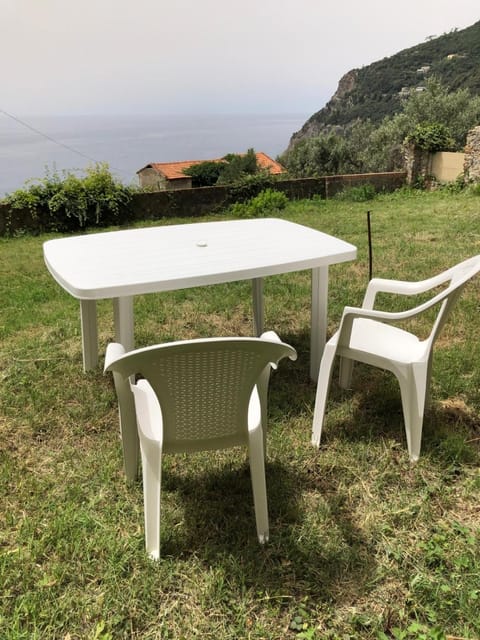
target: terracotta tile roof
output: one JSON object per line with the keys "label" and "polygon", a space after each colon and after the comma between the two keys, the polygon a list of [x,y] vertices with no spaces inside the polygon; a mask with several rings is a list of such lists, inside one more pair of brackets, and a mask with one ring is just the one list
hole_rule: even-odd
{"label": "terracotta tile roof", "polygon": [[[169,180],[184,179],[187,177],[183,172],[183,170],[193,165],[199,164],[207,160],[193,160],[191,161],[182,161],[166,163],[150,163],[138,171],[136,172],[139,173],[148,168],[152,168]],[[256,152],[257,162],[260,168],[269,170],[271,174],[275,175],[285,172],[285,169],[278,163],[272,159],[266,154],[262,152]],[[224,159],[221,158],[212,160],[214,162],[220,162]]]}
{"label": "terracotta tile roof", "polygon": [[184,179],[188,177],[183,172],[183,170],[193,165],[198,164],[204,161],[196,161],[183,161],[167,163],[150,163],[141,169],[137,173],[147,168],[152,168],[166,177],[167,179],[172,180],[179,179],[183,178]]}
{"label": "terracotta tile roof", "polygon": [[269,169],[269,172],[274,175],[286,172],[285,171],[285,168],[280,164],[272,159],[266,154],[262,152],[256,152],[256,156],[258,165],[263,169]]}

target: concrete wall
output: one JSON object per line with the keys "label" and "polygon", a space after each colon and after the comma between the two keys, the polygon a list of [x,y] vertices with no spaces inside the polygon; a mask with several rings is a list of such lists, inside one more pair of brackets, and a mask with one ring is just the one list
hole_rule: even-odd
{"label": "concrete wall", "polygon": [[420,179],[427,184],[431,182],[432,175],[436,182],[451,182],[462,176],[467,181],[480,181],[480,125],[468,131],[464,153],[442,152],[433,153],[420,149],[412,144],[406,144],[404,148],[406,173],[406,184],[414,184]]}
{"label": "concrete wall", "polygon": [[455,181],[459,176],[463,178],[464,168],[465,154],[460,152],[438,152],[430,155],[430,174],[435,177],[436,180],[441,183]]}
{"label": "concrete wall", "polygon": [[425,185],[439,183],[454,182],[459,176],[463,178],[465,154],[460,152],[440,152],[432,153],[418,148],[413,145],[407,145],[405,148],[405,160],[407,175],[407,184],[416,184],[419,180],[424,182]]}

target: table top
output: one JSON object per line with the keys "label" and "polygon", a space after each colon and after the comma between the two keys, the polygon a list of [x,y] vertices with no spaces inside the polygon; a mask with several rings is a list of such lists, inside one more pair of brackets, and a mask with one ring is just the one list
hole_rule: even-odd
{"label": "table top", "polygon": [[308,227],[280,219],[262,218],[243,220],[206,222],[143,228],[99,233],[49,240],[43,244],[45,262],[49,271],[59,284],[77,299],[93,300],[172,290],[261,277],[323,266],[356,259],[356,247],[339,239]]}

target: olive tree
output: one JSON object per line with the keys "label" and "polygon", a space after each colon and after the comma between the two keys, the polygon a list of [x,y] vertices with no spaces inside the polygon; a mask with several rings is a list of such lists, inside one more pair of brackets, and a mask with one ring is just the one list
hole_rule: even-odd
{"label": "olive tree", "polygon": [[301,141],[282,159],[291,174],[298,176],[315,176],[339,173],[390,171],[403,168],[403,146],[406,139],[415,141],[415,137],[431,150],[460,150],[464,147],[468,131],[480,122],[480,96],[473,96],[469,90],[463,89],[451,92],[438,81],[433,79],[428,82],[424,91],[412,93],[405,102],[402,111],[392,116],[386,116],[377,127],[369,120],[356,120],[335,133],[329,132]]}

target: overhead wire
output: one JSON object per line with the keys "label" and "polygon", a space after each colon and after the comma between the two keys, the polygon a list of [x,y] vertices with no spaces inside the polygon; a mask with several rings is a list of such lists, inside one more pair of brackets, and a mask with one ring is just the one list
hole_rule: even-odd
{"label": "overhead wire", "polygon": [[[37,134],[55,144],[96,164],[101,163],[98,160],[64,143],[57,140],[51,136],[45,133],[14,115],[6,111],[0,107],[0,113],[8,117]],[[131,173],[113,166],[111,168],[126,175],[130,175]]]}

